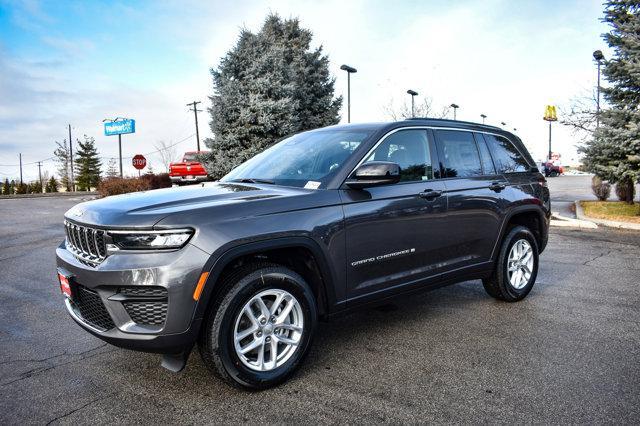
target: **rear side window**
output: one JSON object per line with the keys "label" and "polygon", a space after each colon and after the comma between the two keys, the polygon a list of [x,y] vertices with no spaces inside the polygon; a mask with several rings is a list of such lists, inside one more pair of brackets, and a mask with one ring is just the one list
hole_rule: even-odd
{"label": "rear side window", "polygon": [[388,161],[397,163],[400,167],[401,181],[407,182],[429,180],[434,178],[431,162],[431,158],[426,130],[403,130],[390,135],[368,156],[365,162],[374,161]]}
{"label": "rear side window", "polygon": [[482,169],[478,150],[475,141],[471,132],[459,131],[439,130],[437,133],[443,157],[443,161],[445,168],[445,177],[470,177],[482,175]]}
{"label": "rear side window", "polygon": [[482,134],[475,134],[476,140],[480,153],[483,169],[485,175],[495,174],[495,168],[488,148]]}
{"label": "rear side window", "polygon": [[498,173],[526,172],[529,168],[528,163],[511,142],[507,139],[501,136],[486,134],[484,136],[493,155],[493,159]]}

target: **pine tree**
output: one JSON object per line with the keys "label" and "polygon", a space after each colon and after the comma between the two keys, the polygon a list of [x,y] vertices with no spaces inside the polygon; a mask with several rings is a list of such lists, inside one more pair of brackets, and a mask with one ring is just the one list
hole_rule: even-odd
{"label": "pine tree", "polygon": [[602,36],[614,52],[612,58],[605,62],[603,73],[610,86],[601,89],[610,108],[601,110],[600,127],[594,134],[594,139],[586,144],[582,150],[585,154],[584,161],[586,168],[600,177],[627,188],[626,202],[633,204],[633,191],[640,178],[640,8],[640,0],[609,0],[605,2],[604,21],[612,27],[611,31]]}
{"label": "pine tree", "polygon": [[76,178],[78,190],[83,191],[90,191],[92,187],[96,188],[100,181],[101,167],[102,166],[95,144],[94,138],[84,135],[84,142],[78,140],[78,148],[75,163]]}
{"label": "pine tree", "polygon": [[115,158],[111,158],[108,162],[106,174],[107,179],[108,178],[112,178],[119,177],[119,172],[116,165],[116,160]]}
{"label": "pine tree", "polygon": [[301,27],[298,19],[282,19],[277,15],[269,15],[259,32],[255,34],[243,28],[236,44],[221,61],[217,69],[212,69],[214,95],[210,97],[212,104],[210,125],[215,138],[204,140],[212,153],[203,158],[209,173],[216,178],[221,177],[233,168],[276,142],[280,139],[293,133],[338,123],[342,97],[334,98],[334,79],[328,71],[329,59],[322,53],[322,47],[311,49],[312,32]]}
{"label": "pine tree", "polygon": [[10,195],[11,193],[11,187],[8,178],[5,178],[4,185],[3,183],[2,190],[2,195]]}
{"label": "pine tree", "polygon": [[63,143],[56,141],[57,147],[54,152],[54,154],[57,158],[58,166],[58,172],[61,178],[61,184],[68,192],[72,191],[71,172],[70,174],[71,168],[70,159],[71,159],[69,146],[66,140],[63,140]]}
{"label": "pine tree", "polygon": [[50,193],[58,192],[58,188],[59,184],[57,180],[56,180],[54,176],[51,176],[51,177],[47,182],[45,186],[45,192]]}

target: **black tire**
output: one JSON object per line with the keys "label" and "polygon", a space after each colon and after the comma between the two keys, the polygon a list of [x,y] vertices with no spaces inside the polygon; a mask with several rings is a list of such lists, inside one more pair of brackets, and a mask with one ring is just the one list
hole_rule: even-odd
{"label": "black tire", "polygon": [[[519,301],[525,298],[531,290],[535,282],[537,276],[539,259],[538,245],[534,236],[530,230],[523,226],[515,226],[509,229],[503,240],[493,273],[489,278],[483,279],[483,285],[487,293],[491,296],[502,301],[513,302]],[[533,267],[528,282],[521,288],[517,288],[512,285],[509,280],[508,269],[508,257],[511,250],[515,243],[524,238],[530,245],[532,249],[533,263]]]}
{"label": "black tire", "polygon": [[[303,278],[295,272],[283,266],[267,263],[253,263],[239,268],[220,282],[222,293],[208,311],[199,340],[199,351],[204,362],[209,369],[234,386],[254,390],[266,389],[282,383],[295,371],[306,355],[312,341],[317,321],[317,312],[314,294]],[[239,358],[234,347],[234,334],[235,319],[248,301],[260,292],[271,289],[284,290],[296,298],[301,308],[304,322],[304,329],[297,348],[285,363],[270,371],[258,371],[248,368]]]}

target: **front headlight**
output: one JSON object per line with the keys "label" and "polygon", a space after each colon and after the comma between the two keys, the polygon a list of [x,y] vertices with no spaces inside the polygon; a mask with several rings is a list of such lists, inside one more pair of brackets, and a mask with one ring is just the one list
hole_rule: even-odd
{"label": "front headlight", "polygon": [[178,229],[176,230],[148,231],[110,231],[109,234],[114,244],[118,249],[125,250],[147,250],[170,249],[175,249],[180,248],[185,245],[193,234],[193,230],[187,229]]}

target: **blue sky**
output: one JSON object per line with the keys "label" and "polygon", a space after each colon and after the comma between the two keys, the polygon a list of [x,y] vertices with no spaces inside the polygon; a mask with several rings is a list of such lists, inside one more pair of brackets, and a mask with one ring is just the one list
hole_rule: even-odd
{"label": "blue sky", "polygon": [[[209,71],[233,44],[241,27],[257,30],[268,12],[297,17],[314,32],[314,43],[323,45],[336,79],[336,95],[346,94],[346,81],[338,66],[345,62],[359,69],[352,81],[352,121],[376,121],[388,119],[385,107],[407,101],[406,89],[411,88],[430,98],[439,110],[453,102],[459,104],[458,118],[478,122],[480,113],[487,113],[489,123],[507,122],[509,128],[516,127],[536,158],[542,156],[546,148],[547,128],[541,118],[545,104],[566,105],[571,97],[590,92],[596,77],[590,52],[599,48],[607,52],[599,36],[607,27],[599,21],[603,8],[598,1],[383,1],[200,1],[131,1],[127,2],[21,1],[0,0],[0,178],[17,176],[17,154],[22,151],[25,163],[52,157],[54,141],[64,139],[70,122],[75,138],[87,134],[95,137],[101,154],[106,158],[118,155],[116,139],[103,136],[101,122],[104,117],[125,116],[137,119],[137,134],[123,137],[124,157],[153,151],[157,142],[178,143],[177,152],[195,148],[193,116],[184,104],[199,99],[207,106],[211,87]],[[567,161],[575,156],[576,136],[556,125],[554,140]],[[210,136],[206,113],[200,114],[200,135]],[[32,165],[25,167],[25,178],[35,178],[38,169]],[[156,155],[149,155],[149,162],[158,170],[161,166]],[[53,170],[53,161],[46,161],[45,168]]]}

